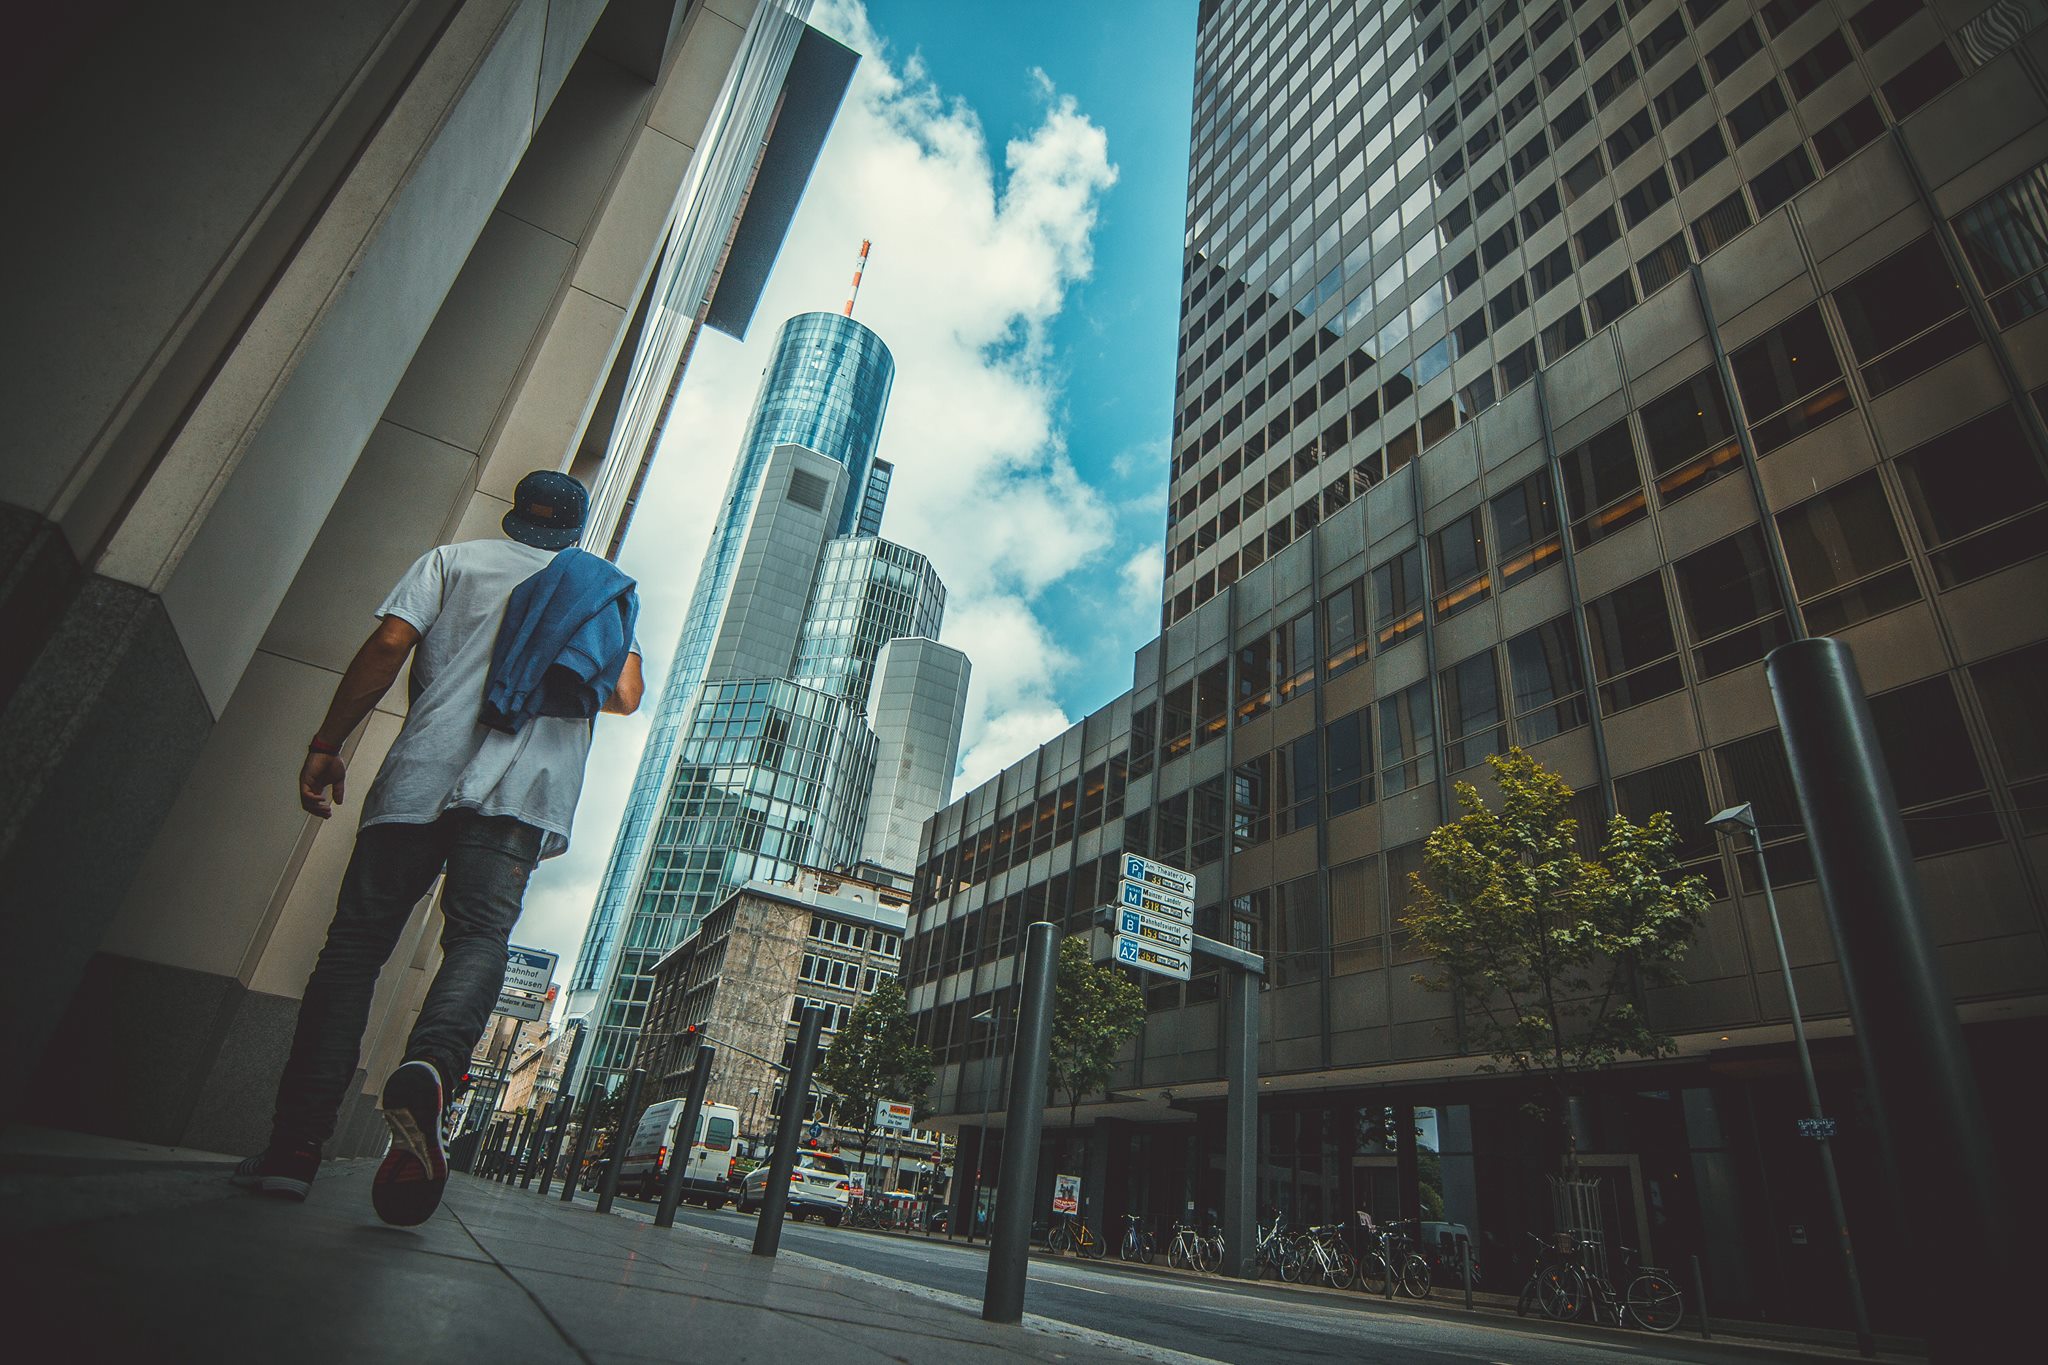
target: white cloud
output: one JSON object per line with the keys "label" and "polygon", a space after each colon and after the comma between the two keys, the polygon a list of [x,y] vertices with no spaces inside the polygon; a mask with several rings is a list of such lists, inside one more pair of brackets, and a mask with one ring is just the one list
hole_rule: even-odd
{"label": "white cloud", "polygon": [[[787,316],[841,305],[861,238],[874,240],[856,315],[888,343],[898,368],[879,453],[897,466],[883,533],[930,556],[950,591],[945,638],[971,655],[973,671],[958,793],[981,781],[1072,723],[1056,699],[1056,681],[1073,662],[1056,644],[1036,605],[1047,587],[1085,568],[1115,582],[1130,566],[1104,566],[1119,510],[1075,471],[1062,440],[1058,365],[1045,337],[1073,285],[1090,274],[1099,201],[1117,178],[1104,131],[1036,67],[1017,70],[1039,100],[1037,123],[1002,147],[1000,170],[975,111],[936,88],[917,57],[892,54],[855,0],[824,0],[810,21],[864,54],[744,344],[711,333],[701,337],[621,560],[641,582],[651,710],[775,332]],[[644,721],[600,724],[572,852],[535,878],[523,940],[575,951],[639,755]]]}

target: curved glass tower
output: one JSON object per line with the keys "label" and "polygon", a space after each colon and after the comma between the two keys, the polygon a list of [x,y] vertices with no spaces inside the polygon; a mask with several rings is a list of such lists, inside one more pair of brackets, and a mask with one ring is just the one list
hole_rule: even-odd
{"label": "curved glass tower", "polygon": [[731,591],[741,545],[772,450],[781,445],[799,445],[844,466],[848,475],[836,526],[841,535],[858,526],[894,373],[893,357],[878,335],[839,313],[805,313],[787,320],[778,334],[706,553],[572,978],[570,1011],[580,1013],[609,981],[620,923],[639,877],[655,815],[661,807],[680,732],[698,688]]}

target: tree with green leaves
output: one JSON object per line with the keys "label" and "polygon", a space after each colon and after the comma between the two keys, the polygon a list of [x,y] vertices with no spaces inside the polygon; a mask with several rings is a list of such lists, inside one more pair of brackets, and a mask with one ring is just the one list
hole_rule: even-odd
{"label": "tree with green leaves", "polygon": [[1064,938],[1059,949],[1048,1070],[1052,1094],[1067,1093],[1070,1107],[1070,1127],[1077,1126],[1080,1097],[1105,1087],[1113,1072],[1118,1051],[1143,1026],[1145,1011],[1143,991],[1120,966],[1094,962],[1086,934]]}
{"label": "tree with green leaves", "polygon": [[1673,1040],[1653,1028],[1639,1004],[1642,988],[1678,982],[1680,964],[1708,902],[1703,878],[1679,875],[1673,851],[1678,836],[1670,814],[1660,811],[1640,826],[1616,814],[1596,859],[1578,852],[1578,822],[1566,814],[1574,790],[1535,759],[1515,748],[1487,759],[1500,787],[1496,809],[1468,782],[1455,785],[1461,817],[1433,831],[1423,847],[1427,876],[1414,872],[1402,923],[1435,969],[1414,978],[1428,990],[1454,993],[1464,1006],[1467,1034],[1492,1060],[1486,1069],[1520,1073],[1543,1081],[1568,1174],[1577,1164],[1569,1113],[1571,1078],[1630,1057],[1655,1058],[1672,1054]]}
{"label": "tree with green leaves", "polygon": [[853,1117],[860,1133],[861,1168],[865,1170],[877,1102],[886,1099],[906,1102],[921,1111],[935,1075],[931,1050],[918,1044],[901,985],[894,977],[885,979],[853,1010],[824,1057],[818,1072],[819,1083],[839,1097],[839,1115]]}

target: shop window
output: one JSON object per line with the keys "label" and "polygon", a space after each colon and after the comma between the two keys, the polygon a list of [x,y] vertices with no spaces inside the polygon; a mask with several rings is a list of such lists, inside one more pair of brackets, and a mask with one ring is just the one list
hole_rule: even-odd
{"label": "shop window", "polygon": [[1883,82],[1881,88],[1894,120],[1903,120],[1961,79],[1962,71],[1956,59],[1947,46],[1937,41],[1937,45],[1890,79]]}
{"label": "shop window", "polygon": [[1493,651],[1489,649],[1438,672],[1439,697],[1444,729],[1445,770],[1455,772],[1481,764],[1488,754],[1498,753],[1507,746],[1497,670]]}
{"label": "shop window", "polygon": [[1924,237],[1836,290],[1835,300],[1866,386],[1875,396],[1975,344],[1980,339],[1974,321],[1967,315],[1961,289],[1933,237]]}
{"label": "shop window", "polygon": [[1194,723],[1194,689],[1191,681],[1169,690],[1164,696],[1162,710],[1162,735],[1163,757],[1169,760],[1187,752],[1192,747]]}
{"label": "shop window", "polygon": [[1361,579],[1347,584],[1325,598],[1323,606],[1326,673],[1332,677],[1350,670],[1366,660],[1370,628],[1365,599],[1365,582]]}
{"label": "shop window", "polygon": [[1232,834],[1235,850],[1240,851],[1265,842],[1270,838],[1272,826],[1270,801],[1271,791],[1272,755],[1262,754],[1235,766],[1232,777]]}
{"label": "shop window", "polygon": [[2048,675],[2048,643],[2037,643],[1970,667],[1990,741],[2011,793],[2020,824],[2028,834],[2048,833],[2048,704],[2044,704],[2041,680]]}
{"label": "shop window", "polygon": [[1561,547],[1558,518],[1550,473],[1544,469],[1490,501],[1501,587],[1509,587],[1561,561]]}
{"label": "shop window", "polygon": [[1311,608],[1285,623],[1274,634],[1274,661],[1281,704],[1313,689],[1317,666],[1315,611]]}
{"label": "shop window", "polygon": [[1697,66],[1692,66],[1667,87],[1656,95],[1653,104],[1660,123],[1667,126],[1704,97],[1706,90],[1705,79]]}
{"label": "shop window", "polygon": [[2023,174],[1953,219],[1952,224],[1998,324],[2005,328],[2048,307],[2048,162]]}
{"label": "shop window", "polygon": [[1690,637],[1694,644],[1692,655],[1696,677],[1704,680],[1760,659],[1772,648],[1791,639],[1791,630],[1761,530],[1753,526],[1675,562],[1674,574]]}
{"label": "shop window", "polygon": [[1752,221],[1748,205],[1742,190],[1738,189],[1691,222],[1690,228],[1697,257],[1703,259],[1748,228]]}
{"label": "shop window", "polygon": [[1753,434],[1758,456],[1766,455],[1800,435],[1850,410],[1849,395],[1817,306],[1811,306],[1731,355],[1736,385]]}
{"label": "shop window", "polygon": [[1920,594],[1878,473],[1873,469],[1778,514],[1777,522],[1794,588],[1810,631],[1830,635],[1848,626],[1919,599]]}
{"label": "shop window", "polygon": [[1672,200],[1673,190],[1668,172],[1661,165],[1621,196],[1620,205],[1626,224],[1632,228],[1638,225],[1653,212]]}
{"label": "shop window", "polygon": [[1735,106],[1727,115],[1728,126],[1738,146],[1746,144],[1772,124],[1788,110],[1788,103],[1778,80],[1772,77],[1754,93]]}
{"label": "shop window", "polygon": [[1436,618],[1442,620],[1489,600],[1491,589],[1484,535],[1479,512],[1475,509],[1429,536]]}
{"label": "shop window", "polygon": [[1626,421],[1621,421],[1559,457],[1563,493],[1575,546],[1582,549],[1642,519],[1648,511],[1633,443]]}
{"label": "shop window", "polygon": [[1951,680],[1944,674],[1870,697],[1870,712],[1914,857],[1927,857],[2000,841],[2001,834],[1982,770],[1969,737]]}
{"label": "shop window", "polygon": [[1585,617],[1601,712],[1606,716],[1678,690],[1684,684],[1676,653],[1677,647],[1660,578],[1654,572],[1585,605]]}
{"label": "shop window", "polygon": [[1570,615],[1562,615],[1509,640],[1507,653],[1515,731],[1519,743],[1532,744],[1587,723],[1588,703],[1575,623]]}
{"label": "shop window", "polygon": [[1585,340],[1588,335],[1580,307],[1574,304],[1567,312],[1539,332],[1546,362],[1553,363]]}
{"label": "shop window", "polygon": [[1896,462],[1916,530],[1932,562],[1939,585],[1946,589],[2042,554],[2048,544],[2048,483],[2012,409],[2001,407],[1904,454]]}
{"label": "shop window", "polygon": [[1753,22],[1745,20],[1725,39],[1707,53],[1707,62],[1717,83],[1727,80],[1745,65],[1747,61],[1762,49],[1763,42]]}
{"label": "shop window", "polygon": [[1225,658],[1204,671],[1197,677],[1195,699],[1196,709],[1195,726],[1197,747],[1203,746],[1221,737],[1227,725],[1229,709],[1229,663]]}
{"label": "shop window", "polygon": [[1378,702],[1378,718],[1381,789],[1387,797],[1412,789],[1435,779],[1434,722],[1431,710],[1430,681],[1426,678]]}
{"label": "shop window", "polygon": [[1641,413],[1646,444],[1661,504],[1670,503],[1736,469],[1742,456],[1729,409],[1717,372],[1710,366],[1675,388],[1644,405]]}
{"label": "shop window", "polygon": [[1330,913],[1331,969],[1333,975],[1350,975],[1378,968],[1384,964],[1384,936],[1386,927],[1377,856],[1340,864],[1330,869]]}
{"label": "shop window", "polygon": [[1759,214],[1769,214],[1814,180],[1815,175],[1805,147],[1797,146],[1750,180],[1749,187]]}
{"label": "shop window", "polygon": [[1316,804],[1321,792],[1321,775],[1318,738],[1313,732],[1279,747],[1273,754],[1274,832],[1283,835],[1314,826],[1316,815]]}
{"label": "shop window", "polygon": [[1714,835],[1705,824],[1711,813],[1699,755],[1688,756],[1615,779],[1615,795],[1618,812],[1636,824],[1646,824],[1651,816],[1660,812],[1669,813],[1677,839],[1670,852],[1679,862],[1680,874],[1705,876],[1711,895],[1718,899],[1727,895],[1726,881]]}
{"label": "shop window", "polygon": [[1647,297],[1681,274],[1685,273],[1691,259],[1685,233],[1681,230],[1663,243],[1644,255],[1637,266],[1643,297]]}
{"label": "shop window", "polygon": [[1270,634],[1261,632],[1239,649],[1236,688],[1236,714],[1240,722],[1263,714],[1272,704],[1274,685]]}
{"label": "shop window", "polygon": [[1866,97],[1859,100],[1843,113],[1814,133],[1812,141],[1823,170],[1833,170],[1855,152],[1876,139],[1884,130],[1884,120],[1873,101]]}
{"label": "shop window", "polygon": [[1852,55],[1848,44],[1839,31],[1834,31],[1787,65],[1786,74],[1798,98],[1805,98],[1850,64]]}
{"label": "shop window", "polygon": [[1370,706],[1327,722],[1324,732],[1326,753],[1326,798],[1328,815],[1333,816],[1355,810],[1373,800],[1373,770],[1370,729]]}

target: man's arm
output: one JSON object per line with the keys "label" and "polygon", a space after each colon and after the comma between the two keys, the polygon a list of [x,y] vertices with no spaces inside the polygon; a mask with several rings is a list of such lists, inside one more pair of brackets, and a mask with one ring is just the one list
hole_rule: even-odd
{"label": "man's arm", "polygon": [[[419,630],[398,616],[386,616],[360,648],[342,676],[315,739],[318,744],[338,750],[392,686],[421,635]],[[338,753],[308,752],[299,777],[299,793],[302,809],[324,820],[343,799],[346,764]],[[331,787],[332,803],[326,796]]]}
{"label": "man's arm", "polygon": [[632,715],[638,708],[644,692],[644,680],[642,675],[640,654],[636,651],[629,652],[618,683],[611,696],[601,709],[606,714]]}

